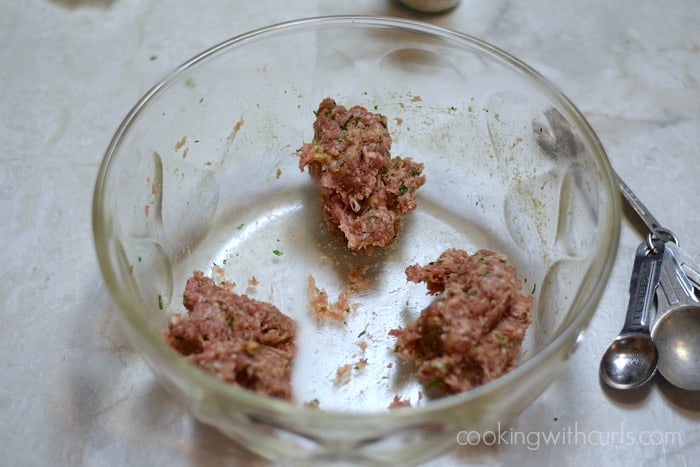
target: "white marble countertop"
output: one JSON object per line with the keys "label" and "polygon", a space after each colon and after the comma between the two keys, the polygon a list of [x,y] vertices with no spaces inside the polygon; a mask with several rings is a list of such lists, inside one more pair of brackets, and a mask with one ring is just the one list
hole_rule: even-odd
{"label": "white marble countertop", "polygon": [[[112,466],[117,465],[266,465],[191,417],[159,386],[114,321],[111,303],[98,269],[91,232],[91,196],[99,162],[116,127],[136,100],[169,70],[209,46],[253,28],[299,17],[347,13],[392,15],[419,19],[457,29],[488,41],[521,58],[552,80],[579,106],[601,138],[613,166],[658,217],[676,233],[688,253],[700,260],[700,216],[696,207],[700,149],[700,6],[694,0],[565,2],[553,0],[463,0],[455,10],[436,16],[414,14],[390,0],[336,2],[315,0],[238,2],[229,0],[26,0],[2,3],[0,19],[0,141],[0,261],[3,279],[0,285],[0,458],[5,466],[60,465]],[[549,389],[515,421],[511,428],[531,435],[532,442],[483,446],[476,451],[458,447],[430,465],[476,464],[491,465],[694,465],[700,455],[700,394],[675,389],[660,379],[643,391],[616,395],[600,387],[597,362],[622,324],[634,251],[643,234],[634,220],[624,217],[616,264],[597,312],[569,367]],[[547,444],[541,435],[576,433]]]}

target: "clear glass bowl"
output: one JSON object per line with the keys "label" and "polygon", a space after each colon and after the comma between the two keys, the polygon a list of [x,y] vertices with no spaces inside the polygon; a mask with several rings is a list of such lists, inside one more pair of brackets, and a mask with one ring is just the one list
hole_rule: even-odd
{"label": "clear glass bowl", "polygon": [[[567,98],[528,66],[492,46],[463,34],[407,20],[363,17],[328,17],[300,20],[257,30],[221,43],[186,62],[149,91],[126,116],[107,149],[96,184],[93,208],[93,227],[99,262],[129,338],[160,380],[199,419],[267,458],[305,463],[331,461],[413,463],[428,459],[455,445],[460,430],[487,430],[511,420],[542,392],[565,363],[597,305],[613,261],[619,233],[619,207],[616,187],[604,150],[583,116]],[[495,381],[459,395],[432,400],[424,395],[407,365],[398,361],[388,331],[415,317],[430,299],[423,286],[405,282],[406,265],[429,262],[450,246],[473,251],[486,248],[506,253],[526,281],[526,292],[535,294],[532,325],[528,330],[517,368]],[[313,111],[327,95],[347,106],[358,104],[386,115],[394,142],[392,153],[424,162],[427,182],[418,192],[418,208],[407,216],[397,243],[369,258],[352,256],[330,238],[321,224],[310,178],[299,170],[294,151],[312,138]],[[222,273],[237,284],[236,291],[272,303],[299,322],[299,352],[294,368],[295,403],[266,398],[219,381],[192,365],[163,342],[168,315],[185,312],[181,302],[185,282],[195,269]],[[333,298],[346,282],[349,265],[367,266],[373,287],[351,297],[354,308],[343,325],[317,324],[309,315],[307,277],[311,275]],[[336,369],[366,357],[368,366],[353,371],[347,384],[335,384]],[[387,410],[395,395],[411,401],[412,407]],[[303,402],[319,400],[319,408],[307,408]]]}

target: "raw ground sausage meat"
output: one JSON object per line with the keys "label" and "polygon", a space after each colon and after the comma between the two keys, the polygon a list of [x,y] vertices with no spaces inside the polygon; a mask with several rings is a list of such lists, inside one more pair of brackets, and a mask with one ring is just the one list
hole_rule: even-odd
{"label": "raw ground sausage meat", "polygon": [[167,343],[205,370],[230,383],[234,383],[262,394],[287,400],[292,400],[291,381],[291,363],[296,353],[296,322],[271,304],[254,300],[244,295],[239,295],[219,286],[200,271],[195,271],[192,277],[187,281],[183,302],[188,311],[187,315],[174,315],[170,317],[165,337]]}
{"label": "raw ground sausage meat", "polygon": [[405,271],[409,281],[426,283],[429,294],[439,294],[421,313],[418,319],[404,328],[394,329],[389,333],[396,338],[396,350],[404,358],[415,361],[420,381],[428,388],[436,387],[447,393],[461,392],[488,382],[507,372],[513,368],[528,326],[531,322],[530,312],[533,302],[532,295],[522,295],[522,284],[513,266],[507,263],[505,256],[488,250],[480,250],[471,255],[461,249],[447,249],[437,260],[425,266],[411,265]]}
{"label": "raw ground sausage meat", "polygon": [[319,105],[314,124],[314,141],[303,146],[298,152],[300,170],[309,167],[309,172],[315,181],[322,205],[322,219],[329,229],[345,238],[349,250],[370,253],[373,247],[385,247],[395,240],[403,215],[416,208],[415,191],[425,183],[423,164],[414,162],[411,158],[391,157],[390,151],[392,141],[387,128],[387,120],[385,116],[373,113],[360,106],[347,109],[330,98],[326,98]]}

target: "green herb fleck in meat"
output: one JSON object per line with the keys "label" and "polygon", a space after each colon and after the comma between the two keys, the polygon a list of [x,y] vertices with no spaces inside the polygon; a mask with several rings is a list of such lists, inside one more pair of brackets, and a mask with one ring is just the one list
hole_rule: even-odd
{"label": "green herb fleck in meat", "polygon": [[442,383],[442,379],[440,378],[436,378],[426,385],[427,390],[428,389],[433,388],[438,386]]}

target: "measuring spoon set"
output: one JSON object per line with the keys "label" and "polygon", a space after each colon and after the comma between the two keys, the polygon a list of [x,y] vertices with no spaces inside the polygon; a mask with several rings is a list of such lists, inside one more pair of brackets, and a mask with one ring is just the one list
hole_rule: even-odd
{"label": "measuring spoon set", "polygon": [[[680,248],[678,240],[672,232],[661,225],[620,177],[616,176],[620,191],[649,230],[648,237],[637,247],[630,283],[630,296],[624,326],[602,356],[599,372],[601,380],[611,387],[618,389],[633,389],[649,382],[658,371],[670,383],[682,389],[700,390],[700,267]],[[551,131],[542,131],[543,124],[532,122],[537,142],[544,154],[555,160],[563,160],[575,164],[582,146],[565,117],[556,109],[550,108],[544,112]]]}
{"label": "measuring spoon set", "polygon": [[680,247],[677,239],[671,231],[661,226],[619,176],[617,180],[621,192],[650,231],[648,236],[637,248],[630,283],[630,295],[625,322],[620,332],[607,349],[600,362],[600,377],[605,384],[616,389],[634,389],[650,381],[657,371],[674,386],[689,390],[700,390],[700,300],[697,295],[700,288],[700,268]]}

